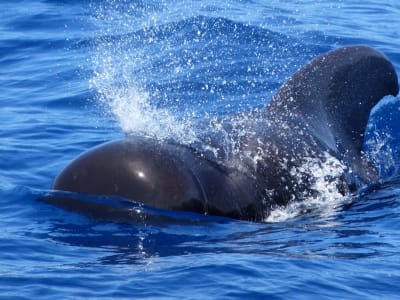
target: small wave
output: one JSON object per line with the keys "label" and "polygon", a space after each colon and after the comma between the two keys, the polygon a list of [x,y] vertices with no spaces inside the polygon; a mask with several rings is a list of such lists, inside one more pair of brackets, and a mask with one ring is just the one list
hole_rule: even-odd
{"label": "small wave", "polygon": [[373,109],[366,131],[364,147],[374,165],[377,169],[380,175],[381,181],[389,181],[399,176],[400,172],[400,152],[398,146],[400,139],[400,129],[398,121],[400,117],[400,97],[387,96]]}
{"label": "small wave", "polygon": [[176,225],[203,224],[211,222],[225,222],[231,220],[223,217],[217,217],[184,211],[176,211],[160,209],[145,205],[139,202],[134,201],[115,196],[108,196],[81,194],[72,192],[56,191],[36,191],[38,199],[43,202],[58,206],[65,209],[74,211],[98,221],[104,221],[116,223],[147,226],[154,225],[160,226],[164,224],[169,225],[175,224]]}

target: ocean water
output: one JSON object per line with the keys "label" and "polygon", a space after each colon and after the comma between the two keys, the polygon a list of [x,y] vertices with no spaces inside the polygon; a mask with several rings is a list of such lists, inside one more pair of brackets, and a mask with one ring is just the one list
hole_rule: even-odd
{"label": "ocean water", "polygon": [[[1,0],[0,8],[0,299],[377,299],[399,299],[400,292],[400,97],[387,97],[373,111],[367,130],[365,149],[372,157],[380,173],[381,184],[363,190],[353,196],[344,198],[326,188],[325,195],[305,207],[293,206],[274,212],[271,218],[262,223],[253,223],[189,213],[163,211],[150,208],[134,210],[130,220],[99,220],[55,207],[39,200],[52,192],[50,188],[55,176],[77,155],[99,143],[119,138],[130,133],[152,135],[158,138],[173,138],[183,143],[193,142],[202,134],[215,129],[215,120],[234,113],[244,113],[264,106],[285,80],[300,67],[319,54],[345,45],[366,44],[384,52],[400,75],[400,5],[397,0],[273,1],[116,1]],[[235,152],[235,144],[227,136],[226,147]]]}

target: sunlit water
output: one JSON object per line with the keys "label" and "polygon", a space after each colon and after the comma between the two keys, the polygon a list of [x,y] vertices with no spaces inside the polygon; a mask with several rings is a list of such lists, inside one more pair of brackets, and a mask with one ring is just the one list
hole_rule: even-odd
{"label": "sunlit water", "polygon": [[[368,1],[226,1],[215,3],[211,1],[65,1],[1,1],[0,6],[0,125],[0,225],[0,296],[5,299],[106,298],[271,299],[305,298],[362,299],[396,299],[400,294],[400,212],[399,154],[400,144],[400,98],[388,97],[375,108],[368,127],[365,147],[380,172],[381,184],[361,191],[355,196],[343,197],[323,178],[340,171],[341,166],[331,159],[324,166],[309,160],[302,171],[313,173],[317,179],[314,188],[321,192],[321,197],[274,210],[266,223],[251,223],[188,213],[168,212],[142,206],[120,199],[101,198],[96,200],[114,204],[121,209],[116,220],[96,220],[43,203],[39,199],[48,194],[53,179],[69,161],[90,147],[131,133],[148,135],[161,139],[172,138],[182,143],[200,143],[206,133],[218,131],[225,153],[238,156],[237,136],[249,134],[240,130],[250,111],[264,106],[288,76],[317,55],[343,45],[366,44],[385,52],[400,74],[399,29],[400,4],[395,1]],[[225,131],[226,120],[231,120],[232,131]],[[232,120],[232,113],[240,115]]]}

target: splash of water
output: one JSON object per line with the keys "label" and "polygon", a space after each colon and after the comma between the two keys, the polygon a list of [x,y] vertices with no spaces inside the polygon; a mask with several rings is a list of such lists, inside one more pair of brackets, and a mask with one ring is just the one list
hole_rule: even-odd
{"label": "splash of water", "polygon": [[[99,101],[118,121],[123,131],[129,134],[145,134],[159,138],[170,137],[184,144],[195,140],[200,133],[196,118],[203,120],[207,117],[240,111],[247,111],[259,106],[271,96],[281,79],[295,64],[291,63],[292,56],[287,56],[288,51],[298,52],[297,46],[293,44],[293,40],[278,34],[257,27],[239,23],[223,18],[206,17],[199,15],[200,1],[193,8],[191,2],[185,3],[193,9],[186,10],[188,15],[176,16],[174,6],[163,2],[147,7],[147,3],[131,3],[125,0],[114,0],[93,6],[94,22],[99,28],[95,38],[92,58],[94,73],[90,86],[99,93]],[[211,120],[207,126],[200,126],[202,130],[216,131]],[[301,53],[308,52],[301,48]]]}
{"label": "splash of water", "polygon": [[96,87],[100,95],[98,99],[102,105],[108,108],[116,118],[121,128],[126,134],[150,136],[160,140],[171,138],[186,144],[196,141],[196,135],[190,119],[178,120],[171,111],[167,109],[157,108],[151,105],[149,96],[146,92],[141,90],[129,81],[124,83],[124,86],[116,86],[104,84],[106,79],[105,77],[109,77],[112,70],[108,69],[105,73],[98,73],[96,77],[91,80],[91,84]]}
{"label": "splash of water", "polygon": [[267,222],[280,222],[295,218],[309,212],[317,213],[321,217],[325,218],[336,214],[339,207],[351,200],[349,195],[344,195],[339,189],[341,182],[341,177],[347,168],[339,160],[327,153],[325,153],[324,159],[314,158],[309,157],[304,159],[303,163],[298,167],[293,167],[290,171],[291,175],[300,183],[305,175],[312,174],[312,184],[310,188],[313,192],[311,196],[307,191],[301,199],[295,199],[285,207],[277,207],[271,211],[270,215],[264,220]]}
{"label": "splash of water", "polygon": [[[97,99],[106,114],[115,118],[123,131],[128,135],[145,135],[161,140],[171,138],[182,143],[187,144],[196,141],[195,127],[192,122],[193,114],[189,112],[184,112],[177,118],[177,112],[167,106],[159,107],[153,103],[150,93],[145,89],[147,72],[151,67],[153,53],[146,52],[146,46],[152,43],[152,32],[148,33],[145,40],[131,31],[143,27],[148,28],[149,24],[156,22],[155,17],[142,18],[138,16],[140,11],[136,5],[118,1],[105,6],[95,6],[96,19],[102,24],[95,40],[92,57],[93,75],[89,82],[91,88],[95,90],[98,95]],[[143,13],[150,8],[146,7],[142,9]]]}

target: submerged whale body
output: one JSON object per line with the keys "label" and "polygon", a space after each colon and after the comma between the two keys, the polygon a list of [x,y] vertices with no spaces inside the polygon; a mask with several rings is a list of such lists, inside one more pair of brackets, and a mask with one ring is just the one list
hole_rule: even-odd
{"label": "submerged whale body", "polygon": [[[395,71],[389,60],[380,52],[365,46],[352,46],[338,49],[317,57],[294,74],[282,87],[262,111],[257,111],[248,126],[249,135],[242,144],[241,152],[251,154],[224,160],[208,157],[199,149],[171,142],[161,142],[151,138],[133,136],[100,145],[84,153],[67,166],[54,181],[53,189],[87,194],[116,195],[161,209],[187,211],[254,221],[264,220],[274,207],[286,205],[292,201],[299,201],[318,195],[311,169],[305,169],[304,165],[311,161],[318,165],[333,161],[342,167],[330,179],[343,194],[353,191],[360,183],[369,184],[377,180],[377,174],[362,152],[363,138],[371,109],[386,95],[398,95],[398,83]],[[80,211],[92,210],[86,204],[78,205],[67,198],[55,198],[48,201],[65,208]],[[93,211],[100,208],[93,206]]]}

